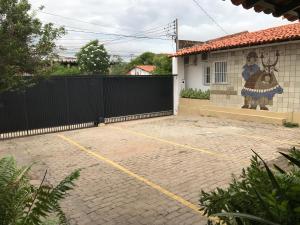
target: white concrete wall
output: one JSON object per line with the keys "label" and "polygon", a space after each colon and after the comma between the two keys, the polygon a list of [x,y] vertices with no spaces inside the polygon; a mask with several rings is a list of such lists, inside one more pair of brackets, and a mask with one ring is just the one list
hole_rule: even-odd
{"label": "white concrete wall", "polygon": [[206,61],[201,61],[201,55],[197,55],[197,62],[195,65],[194,60],[194,56],[190,56],[190,63],[185,65],[184,64],[184,57],[178,57],[178,74],[182,79],[184,83],[183,84],[182,82],[181,89],[185,88],[187,89],[188,88],[199,89],[204,91],[209,89],[210,87],[211,86],[205,84],[204,79],[204,67],[208,65]]}
{"label": "white concrete wall", "polygon": [[[204,71],[204,63],[198,54],[197,65],[184,65],[184,57],[173,58],[173,72],[178,74],[178,77],[174,86],[174,109],[177,109],[178,105],[177,100],[179,98],[180,90],[184,88],[196,88],[204,90],[210,88],[211,92],[211,102],[216,105],[240,108],[243,104],[245,98],[241,95],[241,91],[245,83],[241,74],[243,70],[242,68],[246,61],[247,54],[251,51],[256,51],[259,57],[263,52],[266,58],[270,56],[273,61],[276,50],[278,50],[280,55],[278,63],[276,66],[278,70],[275,74],[279,84],[283,89],[283,94],[276,94],[273,99],[273,104],[267,105],[269,111],[278,112],[300,112],[300,42],[294,43],[282,43],[270,46],[261,46],[209,53],[207,62],[211,69],[211,86],[205,86],[203,77]],[[227,61],[227,70],[228,82],[221,84],[214,84],[214,63],[217,61]],[[259,59],[258,61],[261,68],[263,68]]]}
{"label": "white concrete wall", "polygon": [[194,57],[196,56],[191,56],[190,59],[190,64],[184,66],[185,72],[184,71],[186,83],[186,88],[200,89],[201,90],[205,91],[209,89],[210,87],[209,85],[205,84],[204,75],[204,70],[207,65],[208,65],[206,61],[201,61],[201,55],[197,55],[197,62],[195,65],[194,61]]}
{"label": "white concrete wall", "polygon": [[133,69],[128,73],[131,75],[150,75],[152,74],[139,68],[135,68]]}
{"label": "white concrete wall", "polygon": [[178,113],[179,100],[180,96],[180,91],[185,88],[184,71],[183,58],[178,57],[180,58],[173,57],[172,60],[172,74],[175,75],[174,80],[174,84],[173,88],[174,94],[174,115],[177,115]]}

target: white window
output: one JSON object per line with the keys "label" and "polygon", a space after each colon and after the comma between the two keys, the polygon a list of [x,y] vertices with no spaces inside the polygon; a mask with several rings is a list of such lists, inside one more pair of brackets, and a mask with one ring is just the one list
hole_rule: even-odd
{"label": "white window", "polygon": [[209,66],[205,66],[204,69],[204,85],[210,85],[211,80],[211,76],[210,73],[211,75],[210,68]]}
{"label": "white window", "polygon": [[215,83],[226,83],[227,81],[227,62],[223,61],[221,62],[215,62]]}

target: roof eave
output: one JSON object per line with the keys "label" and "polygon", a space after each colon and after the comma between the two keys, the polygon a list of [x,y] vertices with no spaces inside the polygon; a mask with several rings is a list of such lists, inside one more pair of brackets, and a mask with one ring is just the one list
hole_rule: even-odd
{"label": "roof eave", "polygon": [[300,40],[300,37],[294,37],[296,38],[291,38],[287,39],[279,40],[264,42],[252,44],[239,45],[235,46],[226,47],[222,48],[218,48],[210,50],[200,51],[196,51],[188,53],[180,54],[179,55],[175,54],[174,53],[173,57],[180,57],[184,56],[193,55],[210,52],[222,51],[227,50],[232,50],[242,48],[252,47],[257,46],[261,46],[270,44],[274,44],[278,43],[279,44],[291,41],[296,41]]}

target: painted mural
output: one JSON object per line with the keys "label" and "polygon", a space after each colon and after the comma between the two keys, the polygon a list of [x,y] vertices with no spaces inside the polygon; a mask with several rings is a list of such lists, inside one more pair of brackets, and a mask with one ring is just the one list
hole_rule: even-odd
{"label": "painted mural", "polygon": [[241,95],[244,96],[244,104],[241,108],[257,109],[258,105],[261,110],[268,110],[267,105],[272,105],[273,98],[275,94],[282,94],[283,90],[279,84],[275,76],[274,72],[278,72],[277,68],[275,67],[278,62],[279,56],[278,50],[275,55],[275,61],[271,62],[270,57],[266,63],[264,60],[264,56],[262,53],[260,58],[262,63],[263,71],[258,64],[258,56],[256,52],[253,51],[248,53],[246,60],[246,63],[243,67],[242,77],[245,81],[245,84],[241,92]]}

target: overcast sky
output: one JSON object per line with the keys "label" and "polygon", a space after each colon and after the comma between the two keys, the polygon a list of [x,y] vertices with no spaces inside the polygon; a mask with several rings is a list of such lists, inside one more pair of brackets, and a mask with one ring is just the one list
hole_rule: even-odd
{"label": "overcast sky", "polygon": [[[175,44],[170,40],[120,38],[116,41],[117,36],[107,35],[107,33],[126,34],[167,39],[165,35],[166,31],[172,32],[171,28],[163,29],[164,25],[170,23],[177,17],[179,21],[179,39],[196,40],[202,41],[226,35],[223,31],[208,18],[192,0],[29,0],[33,9],[37,9],[41,5],[45,6],[43,13],[37,13],[37,16],[44,22],[52,22],[58,25],[65,25],[67,30],[74,30],[69,32],[58,44],[68,47],[68,51],[60,54],[65,55],[71,55],[78,50],[79,47],[88,42],[88,40],[97,38],[105,43],[105,45],[109,52],[113,54],[120,54],[127,58],[131,54],[135,55],[145,51],[169,53],[175,51]],[[253,9],[246,10],[241,6],[233,6],[230,0],[197,0],[201,5],[224,29],[229,34],[235,33],[247,30],[252,31],[290,23],[289,21],[267,15],[263,13],[255,13]],[[75,20],[44,14],[49,13],[72,18]],[[79,21],[85,21],[93,24],[84,23]],[[94,34],[97,33],[106,33],[106,35],[102,34]]]}

